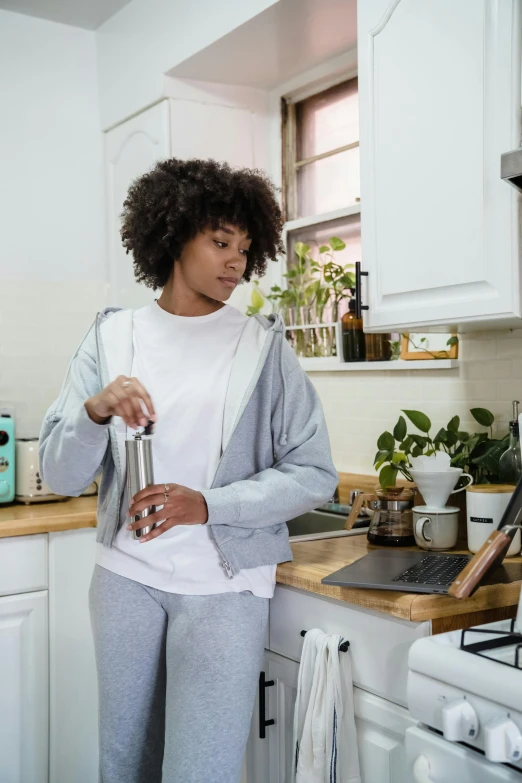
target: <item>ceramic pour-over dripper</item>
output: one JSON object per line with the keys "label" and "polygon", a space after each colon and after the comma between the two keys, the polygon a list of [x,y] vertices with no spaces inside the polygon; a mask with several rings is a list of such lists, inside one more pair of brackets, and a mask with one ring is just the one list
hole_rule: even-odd
{"label": "ceramic pour-over dripper", "polygon": [[[444,508],[451,494],[462,491],[473,482],[473,478],[468,474],[463,473],[462,469],[450,466],[450,456],[444,452],[438,452],[432,456],[422,456],[411,459],[412,467],[410,473],[419,491],[422,495],[426,506],[432,508]],[[469,480],[467,485],[456,490],[454,489],[461,476],[466,476]]]}

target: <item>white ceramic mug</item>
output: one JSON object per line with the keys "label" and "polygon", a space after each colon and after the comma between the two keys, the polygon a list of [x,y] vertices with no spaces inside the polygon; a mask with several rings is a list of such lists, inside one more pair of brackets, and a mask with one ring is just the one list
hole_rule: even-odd
{"label": "white ceramic mug", "polygon": [[[431,508],[444,508],[450,495],[463,491],[474,482],[470,474],[465,473],[459,468],[450,467],[442,471],[430,471],[410,469],[410,473],[416,485],[424,500],[425,504]],[[454,489],[459,479],[463,476],[469,479],[469,484],[456,490]]]}
{"label": "white ceramic mug", "polygon": [[[506,508],[515,488],[513,485],[488,485],[476,485],[466,488],[467,518],[467,527],[468,547],[471,552],[476,553],[486,541],[492,531],[497,529]],[[517,555],[521,548],[521,533],[517,531],[507,553],[507,557]]]}
{"label": "white ceramic mug", "polygon": [[417,506],[413,508],[414,531],[415,539],[418,546],[427,550],[446,550],[455,546],[458,536],[458,519],[459,511],[458,507],[448,507],[438,508],[427,506]]}

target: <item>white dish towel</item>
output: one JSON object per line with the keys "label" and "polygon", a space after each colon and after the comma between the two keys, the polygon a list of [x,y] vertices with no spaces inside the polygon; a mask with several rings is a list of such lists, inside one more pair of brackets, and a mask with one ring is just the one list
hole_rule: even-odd
{"label": "white dish towel", "polygon": [[350,652],[339,652],[339,645],[343,639],[338,635],[326,634],[317,628],[306,632],[299,671],[294,718],[293,741],[293,783],[360,783],[360,774],[354,713],[353,692]]}

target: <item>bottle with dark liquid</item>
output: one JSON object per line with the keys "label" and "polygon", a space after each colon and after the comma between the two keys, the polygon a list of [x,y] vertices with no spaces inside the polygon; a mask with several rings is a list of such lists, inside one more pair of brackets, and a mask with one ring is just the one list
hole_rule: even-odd
{"label": "bottle with dark liquid", "polygon": [[342,316],[342,324],[343,356],[345,362],[361,362],[366,360],[366,344],[362,318],[357,318],[355,297],[354,299],[353,295],[349,302],[349,311]]}

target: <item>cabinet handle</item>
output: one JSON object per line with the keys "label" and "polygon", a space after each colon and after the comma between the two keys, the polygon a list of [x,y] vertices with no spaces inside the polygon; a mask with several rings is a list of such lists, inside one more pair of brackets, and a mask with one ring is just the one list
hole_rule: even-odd
{"label": "cabinet handle", "polygon": [[356,318],[361,319],[363,310],[368,310],[370,307],[362,305],[361,282],[361,276],[368,276],[368,271],[361,271],[361,262],[356,262],[356,286],[355,290],[356,310]]}
{"label": "cabinet handle", "polygon": [[265,672],[261,670],[259,680],[259,739],[266,739],[266,727],[275,724],[275,719],[270,719],[266,720],[265,712],[266,708],[266,688],[275,685],[275,680],[265,680]]}

